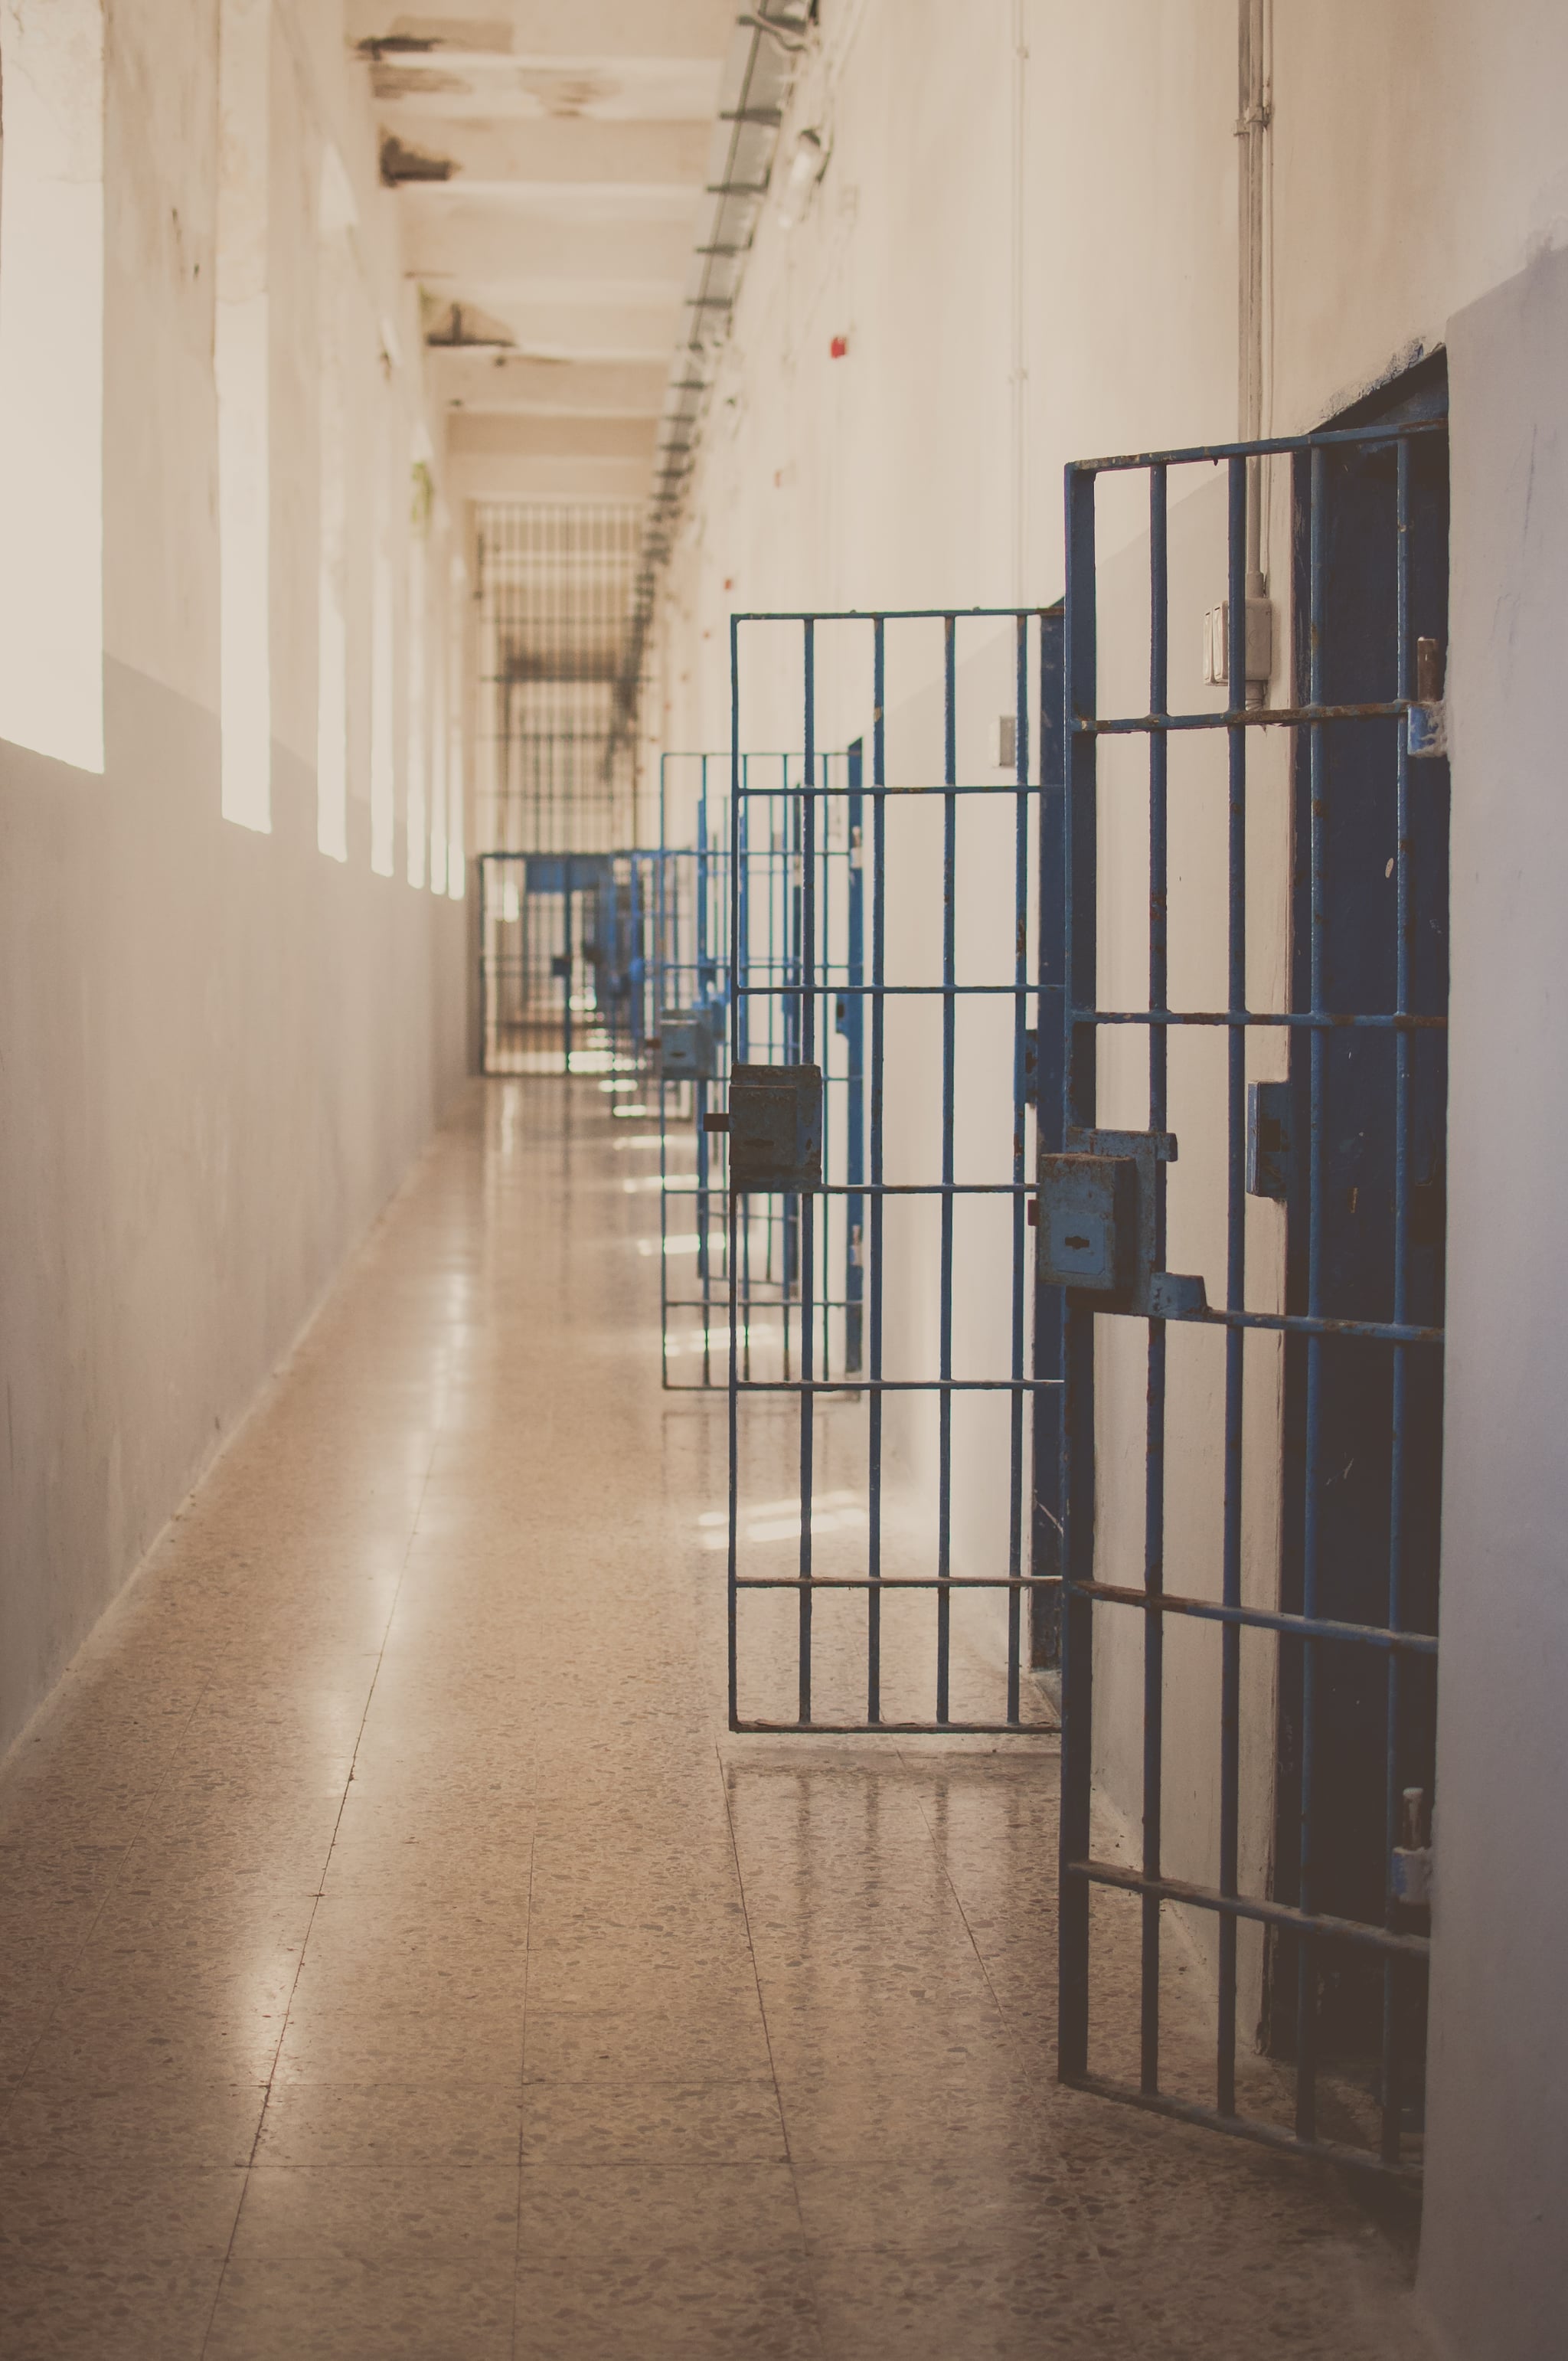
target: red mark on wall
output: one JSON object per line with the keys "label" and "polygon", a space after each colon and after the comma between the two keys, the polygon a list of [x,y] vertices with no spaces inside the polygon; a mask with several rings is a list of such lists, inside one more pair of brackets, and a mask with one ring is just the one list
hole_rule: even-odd
{"label": "red mark on wall", "polygon": [[830,357],[835,359],[846,357],[849,349],[848,335],[840,334],[833,336],[830,345]]}

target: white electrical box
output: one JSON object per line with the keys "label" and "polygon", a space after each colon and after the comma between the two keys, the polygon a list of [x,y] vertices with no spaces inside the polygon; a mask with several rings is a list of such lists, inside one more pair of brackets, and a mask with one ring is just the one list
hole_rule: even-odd
{"label": "white electrical box", "polygon": [[993,760],[997,767],[1011,771],[1015,769],[1017,757],[1016,738],[1016,716],[1005,715],[998,718],[995,728]]}
{"label": "white electrical box", "polygon": [[[1268,598],[1248,598],[1246,602],[1246,677],[1249,682],[1266,683],[1273,672],[1273,609]],[[1206,686],[1228,685],[1229,608],[1228,600],[1206,611],[1204,618],[1203,677]]]}

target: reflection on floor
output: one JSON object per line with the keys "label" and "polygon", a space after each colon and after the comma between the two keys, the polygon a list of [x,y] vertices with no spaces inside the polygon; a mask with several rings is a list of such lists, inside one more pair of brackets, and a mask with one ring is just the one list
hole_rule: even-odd
{"label": "reflection on floor", "polygon": [[278,1384],[86,1653],[0,1783],[0,2353],[44,2356],[581,2361],[1091,2356],[1386,2357],[1419,2350],[1390,2249],[1331,2179],[1057,2089],[1052,2080],[1054,1743],[742,1741],[722,1734],[722,1565],[704,1521],[724,1499],[724,1401],[658,1391],[657,1268],[637,1251],[654,1209],[626,1189],[608,1101],[592,1082],[481,1085],[414,1176]]}

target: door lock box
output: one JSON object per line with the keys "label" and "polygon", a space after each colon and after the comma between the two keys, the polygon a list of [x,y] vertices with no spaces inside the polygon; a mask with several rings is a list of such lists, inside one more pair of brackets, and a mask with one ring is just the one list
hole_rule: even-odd
{"label": "door lock box", "polygon": [[730,1183],[735,1190],[788,1193],[814,1191],[821,1186],[823,1084],[821,1067],[816,1064],[767,1065],[741,1062],[731,1067],[729,1119]]}
{"label": "door lock box", "polygon": [[714,1079],[718,1069],[718,1049],[723,1034],[723,1005],[718,1004],[664,1011],[660,1027],[661,1071],[666,1081]]}
{"label": "door lock box", "polygon": [[1040,1282],[1081,1293],[1089,1309],[1160,1318],[1200,1317],[1207,1307],[1203,1279],[1156,1268],[1158,1166],[1177,1159],[1177,1140],[1168,1133],[1137,1133],[1069,1126],[1067,1153],[1041,1153],[1038,1161],[1039,1202],[1037,1274]]}
{"label": "door lock box", "polygon": [[1039,1163],[1042,1215],[1039,1224],[1040,1275],[1047,1283],[1073,1287],[1108,1295],[1124,1294],[1131,1280],[1136,1213],[1137,1169],[1132,1159],[1098,1154],[1045,1154]]}

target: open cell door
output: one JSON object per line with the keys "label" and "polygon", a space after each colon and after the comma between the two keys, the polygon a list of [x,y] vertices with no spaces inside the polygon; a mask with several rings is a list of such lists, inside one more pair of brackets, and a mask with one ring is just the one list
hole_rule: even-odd
{"label": "open cell door", "polygon": [[[1042,1276],[1063,1286],[1063,1773],[1059,2070],[1064,2081],[1265,2142],[1414,2180],[1420,2164],[1431,1870],[1442,1425],[1449,783],[1442,694],[1447,598],[1447,411],[1439,362],[1388,390],[1379,409],[1309,436],[1089,463],[1068,469],[1065,1131],[1039,1165]],[[1289,631],[1261,603],[1248,500],[1289,547]],[[1135,2006],[1096,1959],[1130,1939],[1139,1963]]]}
{"label": "open cell door", "polygon": [[[1037,1733],[1056,1728],[1056,1699],[1037,1659],[1055,1655],[1058,1321],[1038,1314],[1032,1212],[1041,994],[1053,994],[1046,1063],[1060,1072],[1060,730],[1043,742],[1036,716],[1059,713],[1060,616],[1010,610],[737,617],[731,626],[734,697],[729,939],[734,946],[723,1104],[713,1111],[728,1155],[729,1503],[709,1538],[729,1552],[729,1720],[736,1730]],[[778,774],[743,750],[796,734],[804,753]],[[1060,1099],[1046,1091],[1047,1136]]]}

